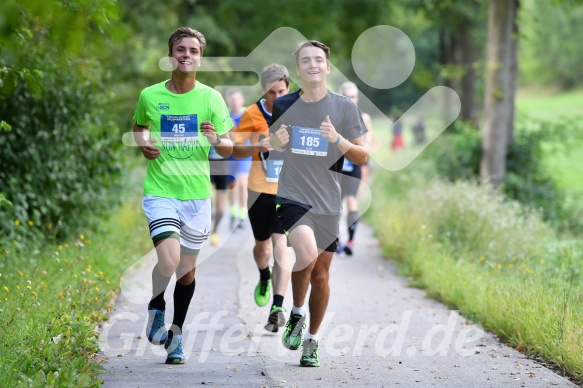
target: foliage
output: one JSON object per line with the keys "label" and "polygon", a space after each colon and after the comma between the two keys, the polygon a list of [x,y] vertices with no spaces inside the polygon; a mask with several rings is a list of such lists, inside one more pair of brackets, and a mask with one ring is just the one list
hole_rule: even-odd
{"label": "foliage", "polygon": [[[110,205],[105,192],[114,185],[121,166],[118,152],[120,142],[113,128],[117,125],[107,109],[110,95],[107,91],[108,75],[96,57],[111,35],[106,35],[102,30],[114,15],[113,0],[105,0],[87,2],[65,3],[53,0],[45,2],[26,1],[18,3],[11,1],[1,4],[6,16],[0,26],[3,32],[0,61],[0,115],[6,131],[0,132],[0,180],[3,194],[14,206],[0,208],[0,219],[7,221],[0,224],[0,246],[23,247],[46,235],[60,239],[72,233],[80,226],[87,227],[86,214],[104,212]],[[80,28],[74,33],[70,33],[70,28]]]}
{"label": "foliage", "polygon": [[[404,1],[387,2],[383,0],[367,0],[358,2],[342,0],[319,2],[303,0],[292,2],[284,2],[272,0],[262,2],[260,6],[252,2],[224,2],[173,0],[167,2],[151,4],[133,0],[119,0],[123,10],[122,20],[132,28],[132,38],[120,54],[125,62],[117,66],[128,97],[119,101],[128,111],[134,108],[139,88],[159,81],[162,76],[158,64],[159,58],[166,55],[167,38],[173,29],[182,25],[188,25],[203,32],[207,40],[206,56],[247,56],[275,30],[281,27],[294,27],[307,38],[320,40],[331,47],[331,60],[342,73],[358,84],[362,91],[382,109],[388,111],[393,104],[409,108],[430,87],[434,86],[439,71],[432,64],[438,48],[434,31],[430,29],[432,20]],[[364,84],[354,73],[351,62],[352,46],[361,33],[376,25],[392,25],[403,30],[412,40],[417,53],[417,64],[412,78],[390,91],[377,89]],[[212,85],[224,80],[225,75],[206,72],[200,74],[200,81]],[[257,76],[238,72],[239,85],[255,82]],[[126,66],[129,59],[135,66]]]}
{"label": "foliage", "polygon": [[583,77],[580,71],[580,65],[583,60],[583,46],[577,37],[583,20],[583,3],[579,1],[557,1],[551,2],[544,0],[528,0],[521,2],[520,24],[521,28],[520,39],[520,72],[522,84],[531,85],[557,85],[562,88],[567,89],[583,83]]}
{"label": "foliage", "polygon": [[99,350],[96,327],[104,321],[119,288],[121,274],[148,249],[151,243],[141,215],[139,185],[132,181],[133,187],[128,184],[124,205],[116,208],[111,216],[101,222],[96,231],[89,234],[78,234],[75,238],[59,244],[50,243],[44,246],[42,252],[26,249],[18,253],[12,250],[3,250],[0,254],[0,319],[3,323],[3,332],[0,338],[0,387],[22,386],[31,387],[76,387],[99,386],[97,375],[104,370]]}
{"label": "foliage", "polygon": [[450,129],[439,137],[424,153],[425,158],[434,160],[437,170],[442,178],[454,181],[461,180],[476,180],[479,175],[479,167],[481,151],[481,134],[470,125],[459,120],[454,122]]}
{"label": "foliage", "polygon": [[559,235],[542,220],[538,211],[529,210],[516,202],[507,200],[502,193],[474,183],[462,182],[451,183],[430,179],[433,175],[431,161],[417,159],[412,166],[398,173],[385,176],[374,175],[372,191],[374,200],[366,218],[372,223],[381,242],[383,253],[398,262],[399,270],[412,278],[412,283],[425,289],[430,296],[440,299],[455,309],[459,309],[466,317],[508,341],[511,346],[519,346],[531,355],[537,355],[566,371],[569,375],[580,378],[583,374],[581,315],[583,311],[583,280],[580,275],[583,258],[583,245],[575,239]]}
{"label": "foliage", "polygon": [[555,121],[533,121],[519,120],[516,126],[515,137],[509,148],[507,177],[504,186],[504,191],[509,197],[534,208],[541,209],[546,219],[550,220],[555,226],[565,226],[573,228],[575,232],[583,233],[583,222],[581,222],[581,212],[566,205],[566,194],[558,185],[557,181],[554,177],[555,172],[548,168],[544,161],[546,156],[556,153],[567,154],[579,143],[583,140],[583,126],[575,119],[564,119]]}
{"label": "foliage", "polygon": [[[119,140],[104,105],[101,82],[90,82],[66,68],[52,68],[52,76],[44,81],[44,88],[41,96],[37,97],[23,85],[19,86],[16,93],[0,107],[0,114],[11,117],[13,130],[0,136],[0,146],[3,150],[0,160],[0,181],[5,182],[4,193],[15,206],[0,209],[0,218],[10,221],[0,226],[5,241],[14,241],[19,245],[38,235],[38,231],[61,239],[79,228],[87,226],[86,215],[103,212],[110,207],[107,191],[115,182],[115,177],[121,169],[121,159],[117,152]],[[37,227],[33,229],[19,227],[19,223],[33,223]]]}
{"label": "foliage", "polygon": [[[574,119],[562,119],[551,121],[531,121],[521,117],[517,122],[514,139],[510,144],[507,159],[507,175],[501,189],[510,199],[514,199],[531,208],[543,210],[543,217],[559,228],[579,233],[583,232],[583,225],[581,221],[581,212],[565,201],[566,194],[559,186],[553,172],[547,166],[545,156],[551,153],[567,153],[583,139],[583,126]],[[477,180],[481,153],[481,134],[469,125],[456,121],[451,132],[443,135],[424,153],[423,157],[434,161],[438,172],[442,178],[452,181],[469,180]]]}

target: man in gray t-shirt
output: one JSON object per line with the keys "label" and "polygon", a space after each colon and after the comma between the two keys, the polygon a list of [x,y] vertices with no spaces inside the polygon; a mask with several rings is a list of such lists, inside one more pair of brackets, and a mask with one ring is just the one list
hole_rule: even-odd
{"label": "man in gray t-shirt", "polygon": [[[345,157],[359,166],[366,162],[367,152],[364,146],[364,135],[367,130],[357,106],[347,98],[331,92],[327,89],[326,78],[330,71],[329,48],[318,41],[307,41],[300,44],[294,53],[298,74],[301,79],[301,89],[275,100],[273,111],[270,141],[272,148],[280,150],[285,149],[285,158],[279,178],[277,198],[277,214],[296,256],[296,261],[292,275],[292,284],[294,304],[282,340],[284,346],[293,350],[303,347],[300,366],[320,366],[317,334],[325,313],[329,298],[330,289],[328,284],[330,264],[338,243],[339,224],[342,207],[340,184],[342,166]],[[307,311],[304,305],[309,284],[312,288],[309,303],[310,318],[308,330],[302,343],[302,331]]]}
{"label": "man in gray t-shirt", "polygon": [[308,206],[314,214],[340,215],[342,204],[340,190],[340,183],[343,160],[343,153],[334,143],[335,139],[330,143],[320,132],[320,127],[328,118],[337,133],[347,139],[355,139],[364,135],[366,128],[358,107],[346,97],[327,90],[324,98],[315,102],[306,102],[300,97],[301,89],[276,100],[274,107],[274,128],[281,124],[286,125],[292,142],[286,146],[285,162],[280,175],[280,181],[294,183],[280,185],[278,191],[279,203],[291,200]]}

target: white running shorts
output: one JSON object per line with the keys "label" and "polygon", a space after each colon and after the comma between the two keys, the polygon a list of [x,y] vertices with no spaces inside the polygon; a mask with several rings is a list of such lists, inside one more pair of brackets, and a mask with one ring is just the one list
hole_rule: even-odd
{"label": "white running shorts", "polygon": [[177,232],[180,236],[180,245],[195,250],[199,250],[208,238],[210,233],[211,221],[211,198],[181,201],[176,199],[145,195],[142,203],[142,207],[147,218],[151,237],[153,238],[163,232]]}

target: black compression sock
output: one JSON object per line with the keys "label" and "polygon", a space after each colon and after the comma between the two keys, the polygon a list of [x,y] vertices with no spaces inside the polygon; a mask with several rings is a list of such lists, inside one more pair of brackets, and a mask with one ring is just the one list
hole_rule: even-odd
{"label": "black compression sock", "polygon": [[348,229],[349,235],[349,240],[353,240],[358,220],[358,212],[354,211],[350,211],[347,216],[347,224],[349,225]]}
{"label": "black compression sock", "polygon": [[274,294],[273,299],[273,306],[282,307],[284,299],[284,296],[278,294]]}
{"label": "black compression sock", "polygon": [[174,293],[174,316],[172,324],[179,328],[181,330],[184,323],[187,312],[192,298],[195,290],[195,280],[190,284],[185,286],[180,284],[179,282],[176,282]]}
{"label": "black compression sock", "polygon": [[152,271],[153,296],[151,300],[148,305],[148,309],[152,309],[154,308],[163,311],[165,310],[165,305],[164,294],[167,287],[171,278],[172,277],[166,277],[161,274],[158,268],[158,264],[156,264]]}

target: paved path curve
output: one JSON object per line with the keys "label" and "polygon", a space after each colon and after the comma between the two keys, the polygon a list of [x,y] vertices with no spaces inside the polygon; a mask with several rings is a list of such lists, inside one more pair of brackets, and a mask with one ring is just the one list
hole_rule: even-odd
{"label": "paved path curve", "polygon": [[[145,336],[146,308],[150,293],[150,273],[155,261],[150,254],[126,272],[116,306],[101,331],[100,340],[106,371],[101,377],[105,387],[186,387],[201,386],[224,387],[394,387],[575,387],[572,383],[500,342],[443,305],[427,297],[422,290],[409,287],[407,279],[397,276],[392,263],[380,257],[378,245],[369,228],[361,223],[357,235],[358,246],[355,256],[336,255],[331,268],[331,298],[326,318],[320,334],[321,368],[299,368],[300,351],[290,351],[282,347],[280,340],[281,333],[268,333],[262,328],[267,319],[268,307],[259,308],[254,304],[253,291],[259,276],[251,254],[253,237],[249,225],[233,232],[222,230],[224,245],[218,248],[205,247],[198,266],[196,290],[185,325],[185,351],[188,361],[183,365],[164,365],[165,353],[162,347],[150,345]],[[171,289],[166,294],[169,317],[172,312]],[[284,305],[288,310],[291,306],[291,290],[288,291]]]}

